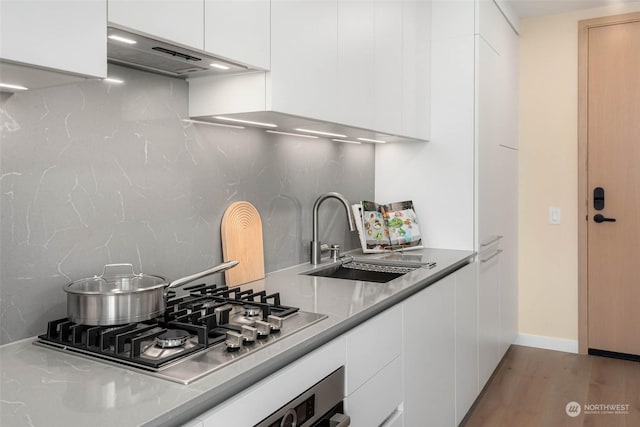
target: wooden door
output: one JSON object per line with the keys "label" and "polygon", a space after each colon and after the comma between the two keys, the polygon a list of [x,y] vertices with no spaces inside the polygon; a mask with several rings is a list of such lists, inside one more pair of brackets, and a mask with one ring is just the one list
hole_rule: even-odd
{"label": "wooden door", "polygon": [[[587,51],[586,148],[587,178],[586,190],[587,250],[588,351],[595,350],[640,355],[640,95],[640,14],[635,14],[636,20],[588,27]],[[598,187],[604,189],[604,206],[597,206],[594,191]]]}

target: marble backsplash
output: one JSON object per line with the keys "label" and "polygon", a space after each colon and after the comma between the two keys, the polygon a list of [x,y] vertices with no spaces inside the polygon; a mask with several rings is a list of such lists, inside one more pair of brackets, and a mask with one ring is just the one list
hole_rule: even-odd
{"label": "marble backsplash", "polygon": [[[126,81],[121,84],[93,81],[2,96],[0,108],[0,183],[1,195],[0,276],[0,344],[44,333],[49,320],[66,317],[66,295],[62,289],[68,282],[101,273],[105,263],[132,263],[136,272],[163,276],[171,280],[194,273],[221,262],[220,220],[228,204],[243,199],[254,204],[262,216],[266,272],[308,261],[312,204],[325,191],[340,191],[353,202],[374,197],[374,148],[370,145],[356,145],[270,134],[258,129],[235,129],[186,122],[188,89],[186,81],[110,65],[110,73]],[[334,200],[328,200],[321,206],[320,240],[340,244],[345,248],[357,248],[358,238],[347,230],[345,210]],[[208,281],[222,283],[222,274]]]}

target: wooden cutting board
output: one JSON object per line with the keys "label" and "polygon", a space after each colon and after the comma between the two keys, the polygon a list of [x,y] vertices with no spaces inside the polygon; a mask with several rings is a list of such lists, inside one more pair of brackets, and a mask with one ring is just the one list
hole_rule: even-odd
{"label": "wooden cutting board", "polygon": [[226,285],[231,287],[265,278],[264,265],[262,220],[256,208],[249,202],[241,201],[232,203],[226,210],[222,218],[221,227],[222,248],[224,261],[236,260],[240,263],[235,267],[225,272]]}

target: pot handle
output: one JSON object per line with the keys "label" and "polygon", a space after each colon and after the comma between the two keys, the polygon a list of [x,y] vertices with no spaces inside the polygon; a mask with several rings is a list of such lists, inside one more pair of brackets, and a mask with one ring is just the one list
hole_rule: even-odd
{"label": "pot handle", "polygon": [[172,281],[165,289],[165,296],[171,288],[182,286],[193,281],[197,280],[201,278],[215,273],[224,271],[236,266],[240,262],[232,260],[210,268],[204,271]]}
{"label": "pot handle", "polygon": [[132,264],[128,263],[117,263],[113,264],[108,264],[104,266],[102,274],[98,277],[105,279],[105,278],[118,277],[125,275],[128,277],[137,276],[134,271]]}

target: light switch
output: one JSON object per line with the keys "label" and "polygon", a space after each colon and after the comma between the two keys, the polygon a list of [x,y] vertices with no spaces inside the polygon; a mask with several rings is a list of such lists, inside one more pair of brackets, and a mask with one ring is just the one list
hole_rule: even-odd
{"label": "light switch", "polygon": [[549,224],[553,225],[557,225],[561,223],[561,209],[558,207],[550,207],[549,210]]}

